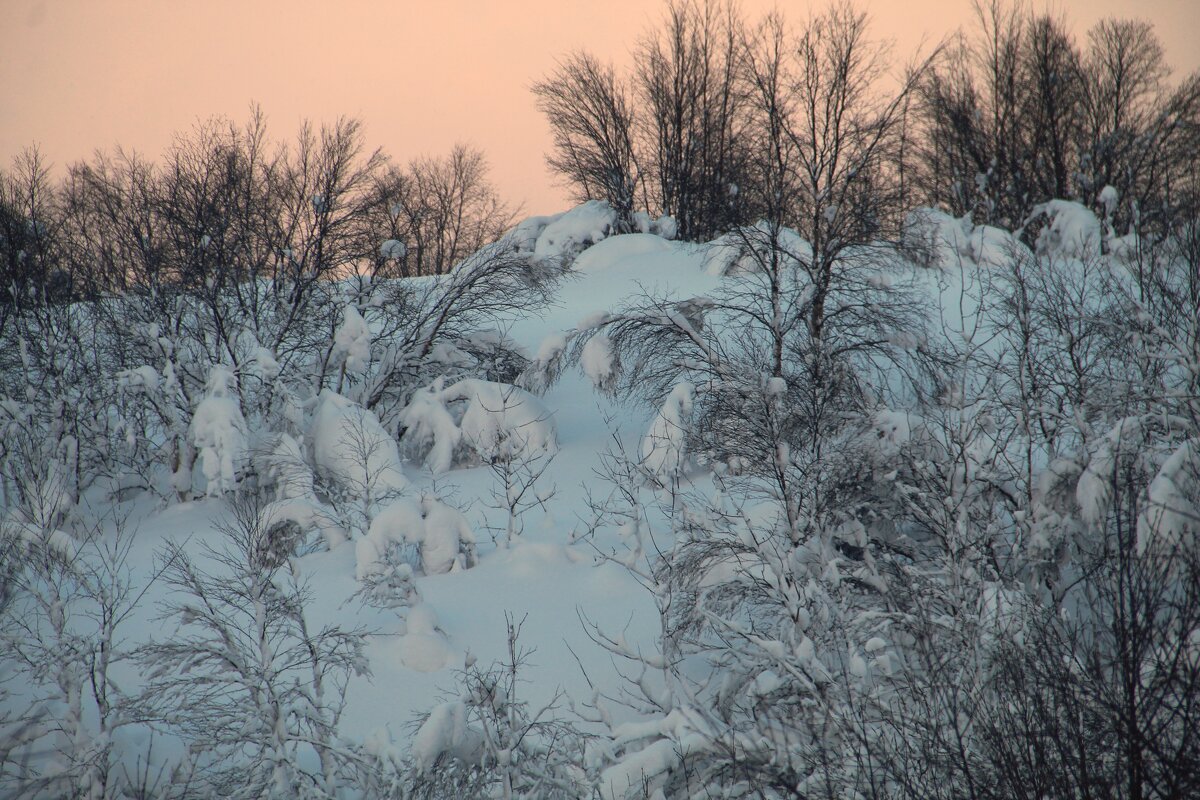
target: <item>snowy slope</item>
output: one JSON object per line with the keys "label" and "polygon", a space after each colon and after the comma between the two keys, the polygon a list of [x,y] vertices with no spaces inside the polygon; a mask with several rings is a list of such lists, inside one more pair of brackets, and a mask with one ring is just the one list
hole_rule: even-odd
{"label": "snowy slope", "polygon": [[[681,458],[683,419],[691,413],[693,388],[682,382],[669,391],[661,408],[614,396],[614,346],[604,333],[592,335],[612,315],[653,300],[682,317],[712,301],[673,304],[712,296],[747,274],[732,234],[707,246],[673,241],[650,232],[612,236],[611,212],[594,203],[561,215],[529,219],[508,236],[519,250],[567,267],[545,311],[504,316],[492,336],[512,343],[532,361],[512,387],[471,377],[417,389],[398,416],[400,435],[352,400],[327,388],[309,404],[303,433],[277,440],[272,515],[319,534],[282,568],[306,587],[308,624],[350,631],[362,648],[362,669],[351,675],[338,732],[371,753],[421,765],[466,742],[452,702],[418,733],[421,718],[462,692],[462,669],[506,661],[509,625],[521,625],[520,648],[531,651],[520,674],[522,697],[536,709],[550,703],[587,733],[602,732],[573,714],[598,695],[615,696],[630,684],[629,667],[594,640],[602,634],[633,651],[655,652],[662,627],[655,598],[638,574],[652,553],[630,549],[640,535],[647,550],[668,546],[670,520],[650,503],[638,524],[595,523],[594,508],[615,490],[603,475],[618,450],[644,471],[637,490],[653,498],[655,480],[683,468],[697,495],[714,492],[715,478]],[[175,546],[211,565],[206,548],[220,548],[235,511],[226,492],[250,458],[247,441],[255,436],[229,396],[236,391],[233,374],[214,366],[190,429],[210,497],[166,505],[147,492],[111,505],[95,491],[82,514],[132,533],[127,563],[135,587],[148,586],[121,627],[125,648],[177,638],[188,622],[160,613],[177,596],[162,575],[165,555]],[[1035,257],[1016,234],[920,208],[909,217],[904,254],[888,245],[866,248],[869,286],[904,286],[952,362],[988,363],[1003,358],[1012,332],[990,326],[1012,267]],[[1095,268],[1121,256],[1116,238],[1099,262],[1101,228],[1089,210],[1058,202],[1042,209],[1048,221],[1034,246],[1065,280],[1084,282]],[[692,729],[673,713],[646,723],[620,707],[645,748],[629,750],[600,789],[615,796],[645,768],[665,774]],[[882,465],[918,448],[922,422],[904,406],[905,378],[878,363],[895,408],[879,407],[869,429]],[[374,358],[371,325],[348,303],[330,350],[350,376],[362,373]],[[312,482],[317,469],[350,496],[370,483],[380,508],[362,510],[350,524],[334,525]],[[500,468],[481,462],[503,450],[542,470],[519,497]],[[367,604],[363,586],[383,575],[411,588],[413,603]],[[124,692],[133,694],[147,677],[141,664],[122,660],[111,673]],[[114,735],[126,753],[141,754],[151,742],[144,728],[129,725]],[[395,547],[421,567],[388,574],[387,549]],[[981,463],[1003,447],[983,433],[970,445]],[[763,397],[783,397],[783,380],[762,373]],[[886,331],[900,350],[916,347],[915,333]],[[812,248],[786,231],[788,252],[805,257]],[[178,741],[156,744],[159,759],[179,756]],[[866,672],[865,662],[852,651],[848,668]],[[124,380],[153,383],[159,376],[137,373]],[[772,677],[763,672],[761,692],[769,695]],[[1034,470],[1046,468],[1045,458],[1031,456]],[[946,391],[979,392],[979,386],[963,385]],[[642,227],[669,232],[662,220]],[[606,720],[609,735],[624,719]],[[963,367],[963,382],[980,380]],[[866,651],[886,646],[875,636]],[[770,524],[770,508],[755,523]]]}

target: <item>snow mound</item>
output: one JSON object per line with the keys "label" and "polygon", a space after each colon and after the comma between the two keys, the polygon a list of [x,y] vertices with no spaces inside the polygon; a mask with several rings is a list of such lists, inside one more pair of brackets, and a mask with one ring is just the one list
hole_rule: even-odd
{"label": "snow mound", "polygon": [[375,494],[403,491],[409,485],[403,474],[397,443],[386,431],[372,412],[329,390],[324,390],[318,398],[310,433],[313,450],[313,461],[317,468],[344,489],[359,493],[368,488]]}
{"label": "snow mound", "polygon": [[642,255],[651,255],[670,251],[673,246],[661,236],[644,233],[613,236],[603,240],[579,255],[572,264],[572,271],[578,273],[593,273],[605,270],[630,257]]}
{"label": "snow mound", "polygon": [[433,608],[424,602],[410,608],[406,617],[407,632],[400,641],[399,646],[400,659],[407,668],[420,672],[437,672],[450,664],[454,654],[447,638],[438,625],[439,620]]}

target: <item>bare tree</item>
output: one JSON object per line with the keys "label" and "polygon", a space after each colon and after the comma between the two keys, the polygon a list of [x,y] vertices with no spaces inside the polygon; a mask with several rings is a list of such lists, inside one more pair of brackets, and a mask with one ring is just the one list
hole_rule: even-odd
{"label": "bare tree", "polygon": [[471,656],[458,675],[458,696],[424,714],[414,736],[413,761],[399,777],[409,796],[417,798],[443,798],[492,795],[501,798],[570,798],[587,794],[583,770],[578,767],[583,742],[580,734],[554,715],[563,694],[557,691],[546,704],[534,705],[524,698],[523,674],[534,651],[519,644],[524,620],[518,622],[506,613],[506,654],[489,667],[478,667]]}
{"label": "bare tree", "polygon": [[554,153],[546,159],[550,168],[561,175],[579,200],[604,199],[617,211],[619,225],[626,231],[632,230],[632,217],[639,188],[645,192],[635,148],[635,113],[630,90],[616,75],[612,67],[601,63],[594,55],[578,51],[562,60],[553,74],[534,85],[533,90],[554,134]]}
{"label": "bare tree", "polygon": [[[482,152],[463,144],[456,144],[447,156],[414,159],[406,169],[393,168],[377,181],[376,195],[370,223],[380,241],[390,240],[403,243],[402,255],[390,256],[396,261],[401,275],[444,274],[478,249],[497,240],[513,222],[513,212],[499,197],[488,178],[486,160]],[[380,252],[379,267],[390,257]]]}
{"label": "bare tree", "polygon": [[134,585],[127,561],[134,539],[120,519],[112,532],[101,522],[78,527],[75,536],[30,515],[8,518],[0,527],[0,556],[5,577],[5,607],[0,610],[0,672],[6,688],[18,679],[20,690],[7,700],[0,730],[0,787],[12,797],[114,798],[127,796],[134,784],[121,767],[125,754],[118,738],[122,730],[140,721],[128,713],[131,698],[121,690],[115,678],[115,666],[131,658],[120,632],[146,588]]}
{"label": "bare tree", "polygon": [[663,31],[644,35],[635,53],[637,90],[646,113],[637,120],[645,164],[654,177],[650,187],[657,207],[677,220],[680,238],[703,241],[750,220],[750,199],[754,197],[746,162],[748,155],[746,99],[739,76],[743,35],[741,17],[733,3],[695,0],[669,2]]}

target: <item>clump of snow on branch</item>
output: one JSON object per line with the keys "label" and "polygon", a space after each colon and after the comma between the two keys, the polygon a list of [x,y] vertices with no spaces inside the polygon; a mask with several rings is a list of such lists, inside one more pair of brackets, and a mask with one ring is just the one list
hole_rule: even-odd
{"label": "clump of snow on branch", "polygon": [[1190,440],[1180,445],[1167,459],[1151,482],[1148,490],[1147,505],[1138,518],[1137,545],[1139,555],[1155,549],[1167,551],[1175,545],[1190,549],[1196,540],[1196,534],[1200,527],[1200,510],[1195,499],[1200,497],[1200,441]]}
{"label": "clump of snow on branch", "polygon": [[567,336],[561,332],[555,332],[545,337],[541,342],[533,359],[526,367],[516,381],[517,385],[529,391],[540,393],[545,391],[556,379],[561,369],[564,354],[567,347]]}
{"label": "clump of snow on branch", "polygon": [[582,351],[580,359],[580,366],[595,388],[602,391],[611,391],[618,373],[616,358],[611,341],[605,334],[596,334],[589,338]]}
{"label": "clump of snow on branch", "polygon": [[387,239],[380,245],[380,256],[385,259],[397,260],[401,260],[406,256],[407,250],[404,243],[395,239]]}

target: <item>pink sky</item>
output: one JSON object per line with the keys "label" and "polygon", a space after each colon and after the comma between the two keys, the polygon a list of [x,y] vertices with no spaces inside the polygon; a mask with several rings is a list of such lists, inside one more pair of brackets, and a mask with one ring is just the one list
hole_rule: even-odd
{"label": "pink sky", "polygon": [[[347,114],[364,120],[368,142],[399,159],[446,152],[455,141],[468,141],[488,153],[493,179],[503,196],[537,214],[561,209],[567,202],[543,164],[550,137],[528,88],[553,68],[556,57],[581,47],[624,65],[636,38],[663,15],[658,0],[525,0],[442,0],[432,3],[385,0],[0,0],[0,163],[35,141],[58,167],[117,144],[157,157],[175,132],[188,129],[197,118],[220,114],[243,121],[252,100],[262,104],[275,138],[290,138],[303,118],[321,121]],[[1153,21],[1178,76],[1200,66],[1200,0],[1067,0],[1050,5],[1065,12],[1079,33],[1104,16],[1139,16]],[[936,39],[969,20],[969,0],[876,1],[868,4],[875,37],[895,39],[897,55],[906,57],[923,38]],[[808,15],[809,3],[778,3],[794,21]],[[777,3],[745,0],[741,6],[752,16]]]}

